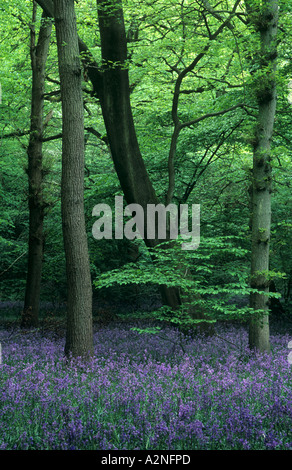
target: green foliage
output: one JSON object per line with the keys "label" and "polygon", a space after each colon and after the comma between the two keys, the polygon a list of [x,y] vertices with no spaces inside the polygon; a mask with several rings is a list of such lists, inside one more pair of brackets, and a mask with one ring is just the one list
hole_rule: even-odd
{"label": "green foliage", "polygon": [[[232,303],[234,297],[248,297],[250,240],[249,225],[249,189],[251,181],[252,151],[256,105],[254,80],[257,76],[258,91],[264,82],[260,68],[259,39],[250,26],[245,24],[243,4],[238,7],[238,15],[232,18],[232,27],[225,27],[214,41],[211,37],[234,6],[228,0],[222,12],[218,6],[220,17],[205,10],[202,2],[180,2],[176,0],[152,2],[139,2],[130,0],[123,5],[128,39],[128,60],[132,107],[138,139],[146,166],[158,196],[164,201],[168,183],[168,156],[174,126],[172,110],[175,88],[179,75],[199,56],[197,67],[183,77],[177,108],[178,119],[183,123],[242,103],[246,106],[220,116],[208,117],[182,130],[177,141],[174,165],[175,173],[174,202],[201,203],[201,243],[197,251],[189,253],[183,252],[178,245],[176,250],[157,250],[154,262],[142,242],[136,242],[141,256],[134,262],[129,262],[129,240],[94,240],[91,233],[93,207],[101,201],[112,205],[114,196],[122,192],[105,139],[106,133],[98,101],[92,94],[92,87],[84,72],[85,145],[86,153],[85,178],[85,208],[92,275],[97,292],[113,293],[122,303],[134,285],[145,298],[150,290],[164,284],[196,296],[196,304],[205,309],[209,321],[220,319],[247,318],[250,313],[247,306],[240,308]],[[26,258],[28,227],[26,156],[30,111],[31,76],[29,54],[29,43],[32,1],[23,2],[3,0],[0,9],[0,21],[3,34],[0,49],[3,64],[0,71],[2,94],[0,122],[0,211],[1,286],[0,295],[2,299],[22,299],[26,275]],[[291,49],[291,6],[283,0],[280,7],[280,35],[277,81],[278,93],[278,106],[272,150],[273,182],[273,218],[271,248],[271,274],[286,306],[290,309],[292,276],[291,237],[291,181],[292,133],[291,104],[288,100],[288,86],[292,76]],[[45,221],[46,234],[43,273],[43,297],[49,299],[53,296],[63,298],[67,295],[60,204],[61,165],[61,139],[44,142],[45,199],[48,204]],[[61,134],[61,111],[55,38],[53,34],[47,71],[45,115],[53,109],[53,115],[46,128],[45,138]],[[76,8],[79,35],[86,43],[98,64],[101,60],[96,1],[78,1]],[[187,318],[187,311],[180,310],[170,321],[195,323],[196,319]],[[153,317],[170,318],[169,312],[164,308],[153,313]],[[42,11],[38,7],[37,32]],[[183,275],[186,270],[193,274],[191,279]]]}
{"label": "green foliage", "polygon": [[[120,269],[111,270],[98,276],[94,281],[95,287],[99,289],[109,288],[115,285],[123,286],[131,284],[162,285],[180,289],[182,298],[187,297],[181,308],[174,312],[168,307],[163,307],[157,311],[151,313],[150,317],[159,320],[169,321],[178,325],[191,327],[203,321],[195,318],[189,313],[192,304],[203,309],[206,313],[204,321],[213,322],[219,319],[241,319],[249,311],[248,307],[239,309],[230,303],[233,297],[248,295],[251,290],[248,286],[248,275],[237,268],[244,260],[248,251],[238,246],[239,238],[229,236],[205,239],[201,240],[199,248],[195,251],[186,251],[181,249],[180,243],[174,248],[168,249],[164,247],[156,248],[152,253],[155,257],[153,262],[146,258],[134,263],[128,263]],[[224,283],[218,284],[218,277],[222,276],[222,269],[224,269],[225,278]],[[229,263],[227,267],[222,257],[229,257]]]}

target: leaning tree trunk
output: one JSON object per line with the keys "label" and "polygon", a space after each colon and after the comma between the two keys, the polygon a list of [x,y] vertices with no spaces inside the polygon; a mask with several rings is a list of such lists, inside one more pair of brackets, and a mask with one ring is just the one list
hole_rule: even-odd
{"label": "leaning tree trunk", "polygon": [[[158,238],[157,226],[154,239],[147,238],[147,205],[152,204],[156,205],[160,203],[148,174],[138,143],[131,109],[129,79],[127,60],[127,41],[124,23],[122,4],[121,0],[97,0],[100,36],[101,40],[102,66],[97,73],[93,66],[89,70],[93,85],[99,97],[111,152],[115,167],[127,204],[135,203],[140,205],[144,212],[144,240],[146,245],[150,250],[163,242],[165,247],[171,249],[173,244],[168,235],[164,241]],[[163,303],[175,311],[182,305],[184,296],[179,287],[170,287],[166,285],[160,285],[160,292]],[[190,317],[202,320],[202,329],[206,332],[211,332],[210,324],[205,322],[206,317],[195,298],[187,299],[193,303],[189,310]],[[185,269],[181,269],[179,263],[177,267],[181,271],[183,278]],[[169,198],[168,203],[172,202]]]}
{"label": "leaning tree trunk", "polygon": [[93,351],[92,316],[92,289],[84,211],[84,127],[83,104],[81,82],[81,69],[79,55],[77,30],[74,4],[74,0],[54,0],[54,12],[57,41],[59,69],[61,88],[63,131],[62,150],[62,178],[61,189],[63,233],[66,264],[68,297],[67,302],[67,331],[65,349],[66,356],[79,356],[85,358],[90,356]]}
{"label": "leaning tree trunk", "polygon": [[251,348],[256,349],[262,352],[270,350],[269,337],[269,301],[268,297],[269,287],[269,257],[271,222],[271,184],[272,174],[270,150],[276,109],[276,73],[278,6],[277,0],[264,0],[257,14],[247,2],[247,10],[250,20],[256,27],[260,34],[260,43],[261,47],[258,59],[259,68],[254,78],[258,107],[258,116],[256,126],[253,155],[253,173],[251,207],[252,205],[252,240],[251,263],[251,287],[259,291],[250,295],[250,305],[255,311],[259,310],[263,313],[255,313],[250,323],[249,336],[249,344]]}
{"label": "leaning tree trunk", "polygon": [[43,116],[45,81],[45,70],[50,41],[52,22],[43,15],[37,45],[35,43],[36,2],[33,3],[33,16],[31,28],[31,41],[30,48],[32,75],[31,116],[30,133],[28,149],[28,170],[27,170],[29,186],[28,190],[29,194],[29,234],[27,275],[24,306],[21,323],[22,327],[38,326],[41,283],[41,279],[43,258],[43,225],[45,204],[43,198],[43,169],[42,160]]}
{"label": "leaning tree trunk", "polygon": [[[93,82],[96,86],[101,106],[109,143],[114,164],[127,204],[133,203],[138,204],[143,208],[145,217],[144,221],[145,235],[147,231],[147,204],[160,204],[148,174],[138,143],[131,109],[129,80],[127,64],[127,42],[121,0],[97,0],[102,57],[102,67],[99,71],[99,75]],[[163,284],[160,288],[163,302],[175,310],[181,303],[179,289],[168,287]],[[157,238],[149,239],[146,235],[144,240],[148,248],[153,248],[162,241]]]}

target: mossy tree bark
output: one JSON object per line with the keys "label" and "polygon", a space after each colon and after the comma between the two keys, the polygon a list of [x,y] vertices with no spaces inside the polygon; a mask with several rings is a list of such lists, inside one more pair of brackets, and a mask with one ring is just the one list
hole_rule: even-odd
{"label": "mossy tree bark", "polygon": [[251,272],[251,287],[259,291],[252,294],[250,298],[250,305],[255,311],[259,310],[263,313],[255,313],[250,322],[249,335],[249,346],[262,352],[270,350],[269,335],[269,301],[268,297],[269,287],[269,256],[271,229],[271,182],[272,178],[271,155],[270,151],[276,110],[276,68],[277,46],[278,0],[265,0],[257,3],[257,9],[252,2],[248,0],[246,4],[249,21],[254,27],[260,38],[260,49],[257,57],[258,69],[254,75],[254,85],[257,99],[258,111],[253,148],[253,163],[251,205],[252,215],[251,219],[252,227]]}

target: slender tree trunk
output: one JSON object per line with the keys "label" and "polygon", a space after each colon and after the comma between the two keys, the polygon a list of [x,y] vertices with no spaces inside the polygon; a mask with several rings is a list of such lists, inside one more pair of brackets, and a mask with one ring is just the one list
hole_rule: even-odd
{"label": "slender tree trunk", "polygon": [[81,69],[79,56],[78,41],[74,4],[74,0],[54,0],[54,13],[57,39],[59,70],[61,90],[63,125],[62,158],[62,183],[61,188],[63,233],[66,262],[68,296],[67,309],[67,330],[65,350],[66,355],[80,356],[84,358],[89,357],[93,351],[92,316],[92,290],[84,209],[84,128],[83,105],[81,82]]}
{"label": "slender tree trunk", "polygon": [[255,310],[260,310],[264,313],[259,314],[255,313],[250,323],[249,336],[249,344],[251,348],[256,349],[262,352],[270,350],[269,337],[269,300],[267,295],[269,291],[269,280],[268,276],[271,220],[271,182],[272,174],[270,150],[276,109],[276,74],[278,7],[277,0],[264,0],[257,15],[248,3],[247,10],[251,21],[256,27],[260,34],[260,43],[261,47],[258,59],[260,67],[255,76],[255,84],[258,106],[258,115],[254,143],[253,156],[252,195],[251,199],[252,213],[251,287],[259,291],[251,295],[250,306]]}
{"label": "slender tree trunk", "polygon": [[50,41],[52,22],[43,15],[37,45],[35,43],[35,26],[37,3],[33,2],[33,15],[31,29],[31,39],[30,50],[32,73],[31,121],[30,128],[30,135],[28,149],[28,159],[29,207],[29,234],[27,275],[24,306],[21,323],[23,327],[37,326],[39,315],[39,309],[43,255],[43,224],[45,204],[43,198],[43,178],[42,155],[43,121],[43,115],[45,83],[45,70]]}

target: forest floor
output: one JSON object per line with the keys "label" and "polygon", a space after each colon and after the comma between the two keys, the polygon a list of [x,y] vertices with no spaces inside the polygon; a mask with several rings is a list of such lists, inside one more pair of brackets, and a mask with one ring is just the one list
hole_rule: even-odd
{"label": "forest floor", "polygon": [[248,332],[245,324],[216,324],[214,336],[184,335],[176,328],[165,325],[154,334],[135,330],[142,322],[122,322],[112,318],[106,324],[94,321],[94,356],[90,362],[75,360],[68,364],[64,357],[65,323],[63,316],[46,315],[37,329],[23,330],[15,318],[2,323],[0,330],[0,342],[2,346],[2,357],[0,381],[0,450],[172,450],[292,450],[292,366],[288,361],[288,343],[292,338],[291,322],[271,322],[271,342],[272,350],[270,354],[256,354],[248,349]]}

